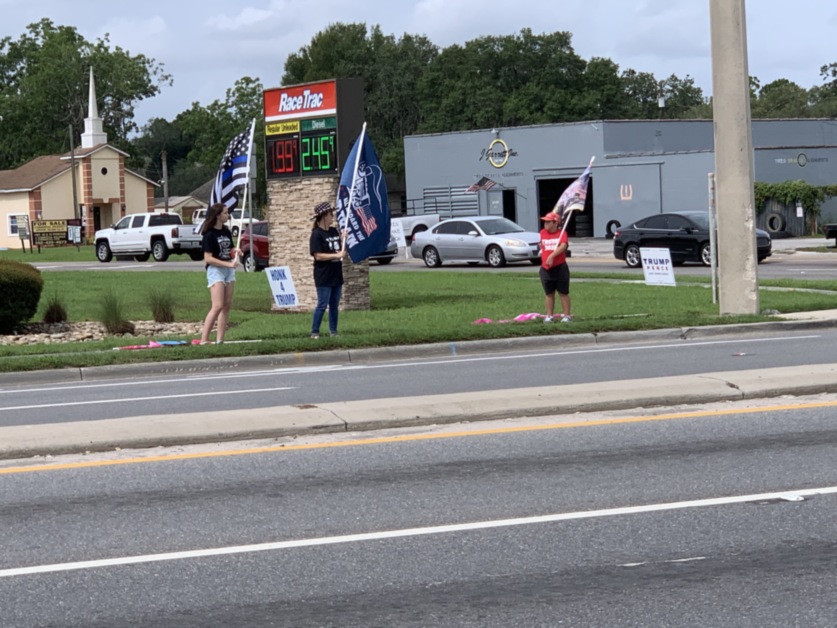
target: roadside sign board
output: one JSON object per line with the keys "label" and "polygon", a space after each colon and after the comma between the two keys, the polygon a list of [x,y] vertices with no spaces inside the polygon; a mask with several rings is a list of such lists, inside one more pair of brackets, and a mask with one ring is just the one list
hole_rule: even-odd
{"label": "roadside sign board", "polygon": [[676,286],[670,251],[668,248],[655,248],[641,247],[640,252],[645,280],[646,285],[665,285]]}
{"label": "roadside sign board", "polygon": [[265,269],[265,273],[268,279],[275,308],[299,307],[299,302],[289,266],[281,266],[279,267],[269,267]]}

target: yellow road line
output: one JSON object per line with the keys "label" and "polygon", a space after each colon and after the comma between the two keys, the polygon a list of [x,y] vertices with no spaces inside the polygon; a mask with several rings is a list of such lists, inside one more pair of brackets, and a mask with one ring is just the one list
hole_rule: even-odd
{"label": "yellow road line", "polygon": [[407,442],[549,430],[624,424],[695,418],[717,417],[738,414],[747,414],[832,407],[837,406],[837,401],[769,406],[752,408],[687,412],[656,415],[557,423],[544,425],[509,427],[442,433],[406,435],[342,441],[338,442],[289,445],[278,445],[267,447],[209,452],[174,454],[158,456],[57,464],[35,465],[0,469],[0,475],[7,475],[47,471],[53,471],[125,465],[248,455],[289,451],[350,447],[366,445]]}

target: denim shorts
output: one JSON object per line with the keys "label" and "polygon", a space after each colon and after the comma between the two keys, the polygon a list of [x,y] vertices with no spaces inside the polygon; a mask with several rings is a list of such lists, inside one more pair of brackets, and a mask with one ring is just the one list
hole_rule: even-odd
{"label": "denim shorts", "polygon": [[211,288],[213,284],[220,282],[227,284],[235,282],[235,268],[220,267],[211,265],[206,269],[208,288]]}

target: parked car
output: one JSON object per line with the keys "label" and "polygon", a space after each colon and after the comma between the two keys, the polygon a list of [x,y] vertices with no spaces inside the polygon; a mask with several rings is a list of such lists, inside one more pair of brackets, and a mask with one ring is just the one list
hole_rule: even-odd
{"label": "parked car", "polygon": [[417,258],[422,258],[428,267],[439,267],[443,262],[456,261],[463,261],[473,265],[487,261],[491,267],[502,267],[508,262],[529,262],[533,264],[540,264],[539,244],[539,233],[527,231],[517,224],[505,218],[496,216],[472,216],[474,217],[447,219],[426,231],[415,233],[411,243],[411,254]]}
{"label": "parked car", "polygon": [[239,247],[243,254],[242,259],[243,267],[246,272],[253,272],[261,270],[269,265],[269,254],[268,221],[253,221],[253,249],[254,255],[250,256],[251,244],[251,238],[250,234],[249,223],[244,226],[239,243]]}
{"label": "parked car", "polygon": [[[253,228],[254,256],[250,256],[251,242],[249,223],[245,223],[242,230],[239,246],[243,254],[242,261],[245,272],[253,272],[261,270],[269,266],[269,249],[268,226],[267,221],[253,221]],[[398,255],[398,244],[395,238],[391,237],[386,249],[378,255],[372,256],[369,259],[383,265],[388,264]]]}
{"label": "parked car", "polygon": [[[614,258],[624,261],[631,268],[641,267],[640,247],[668,248],[671,254],[672,264],[679,265],[685,262],[699,262],[709,267],[711,260],[709,219],[707,212],[697,211],[676,212],[656,214],[641,219],[626,227],[620,227],[614,232],[613,245]],[[756,228],[757,256],[759,264],[772,254],[772,241],[768,232]]]}
{"label": "parked car", "polygon": [[171,254],[188,254],[193,261],[203,259],[202,238],[194,225],[183,225],[181,217],[177,214],[157,213],[139,213],[125,215],[115,225],[96,231],[94,235],[95,251],[97,259],[104,264],[114,258],[132,257],[138,261],[146,261],[151,257],[158,262],[165,262]]}
{"label": "parked car", "polygon": [[389,264],[398,254],[398,243],[395,237],[391,236],[386,249],[382,252],[369,258],[370,261],[376,261],[378,264],[383,265]]}

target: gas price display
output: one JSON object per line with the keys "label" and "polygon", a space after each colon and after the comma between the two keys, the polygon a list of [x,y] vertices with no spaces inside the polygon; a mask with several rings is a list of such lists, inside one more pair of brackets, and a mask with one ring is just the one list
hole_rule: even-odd
{"label": "gas price display", "polygon": [[338,163],[336,151],[336,118],[332,116],[326,118],[281,122],[266,125],[266,148],[267,178],[310,176],[333,174],[338,173]]}

